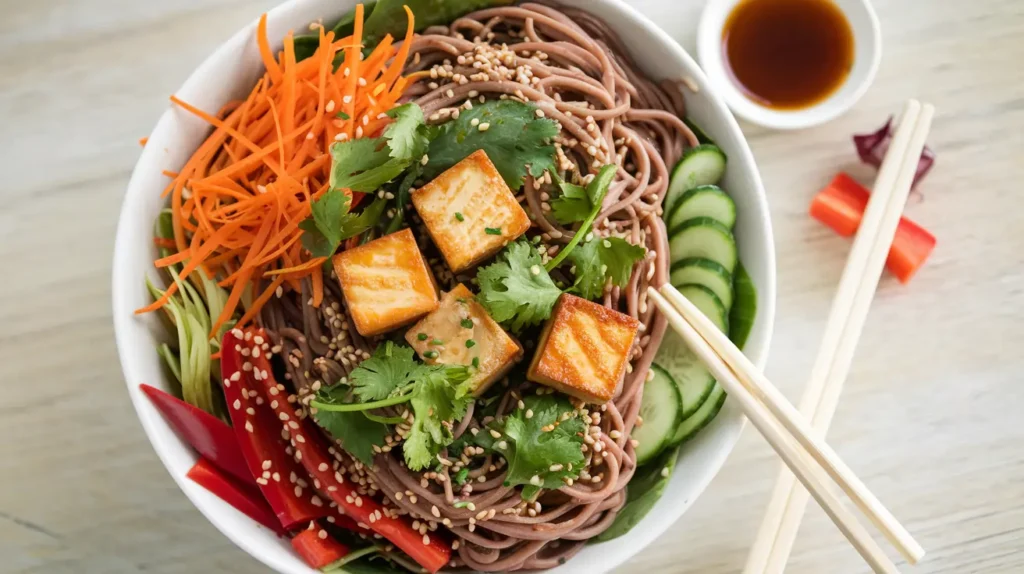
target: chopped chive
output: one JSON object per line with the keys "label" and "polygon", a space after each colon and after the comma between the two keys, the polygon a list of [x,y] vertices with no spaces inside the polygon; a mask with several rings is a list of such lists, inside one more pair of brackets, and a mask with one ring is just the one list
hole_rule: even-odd
{"label": "chopped chive", "polygon": [[464,328],[468,329],[473,328],[474,325],[472,320],[470,319],[462,319],[460,323],[460,325]]}
{"label": "chopped chive", "polygon": [[501,235],[502,233],[500,228],[485,227],[485,233],[489,235]]}
{"label": "chopped chive", "polygon": [[475,368],[479,368],[479,357],[473,357],[472,362],[472,366]]}
{"label": "chopped chive", "polygon": [[444,343],[444,342],[440,340],[435,338],[436,339],[431,340],[429,344],[433,346],[437,346],[445,344]]}
{"label": "chopped chive", "polygon": [[428,336],[424,333],[420,333],[416,336],[419,341],[423,341],[427,340]]}
{"label": "chopped chive", "polygon": [[467,303],[467,299],[462,297],[460,297],[455,300],[459,303],[465,304]]}
{"label": "chopped chive", "polygon": [[462,213],[461,212],[457,212],[454,214],[456,219],[460,222],[462,222],[464,221],[464,217]]}
{"label": "chopped chive", "polygon": [[470,503],[467,501],[455,501],[452,506],[455,508],[462,508],[467,507]]}
{"label": "chopped chive", "polygon": [[475,346],[476,344],[475,340],[471,339],[467,339],[465,343],[466,348],[471,348]]}
{"label": "chopped chive", "polygon": [[335,117],[345,120],[349,120],[350,116],[346,113],[343,111],[338,111]]}
{"label": "chopped chive", "polygon": [[430,359],[436,359],[439,355],[437,351],[432,351],[432,350],[424,353],[424,357]]}

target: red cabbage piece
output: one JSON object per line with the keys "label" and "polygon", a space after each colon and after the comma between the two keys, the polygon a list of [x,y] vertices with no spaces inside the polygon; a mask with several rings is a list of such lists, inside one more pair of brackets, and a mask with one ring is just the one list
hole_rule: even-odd
{"label": "red cabbage piece", "polygon": [[[862,162],[866,163],[879,168],[892,140],[892,127],[893,117],[890,116],[884,126],[875,132],[867,134],[854,135],[853,139],[859,156]],[[926,145],[923,150],[917,166],[914,179],[912,184],[912,188],[916,186],[933,167],[935,160],[935,153]]]}

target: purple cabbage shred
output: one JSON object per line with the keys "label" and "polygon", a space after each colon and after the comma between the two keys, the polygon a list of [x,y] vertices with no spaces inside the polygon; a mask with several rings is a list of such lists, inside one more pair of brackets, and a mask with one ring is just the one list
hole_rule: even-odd
{"label": "purple cabbage shred", "polygon": [[[882,128],[872,133],[852,136],[858,155],[863,162],[873,166],[878,170],[892,140],[892,125],[893,119],[891,115]],[[912,186],[915,187],[933,167],[935,160],[935,153],[926,145],[923,150],[917,166]]]}

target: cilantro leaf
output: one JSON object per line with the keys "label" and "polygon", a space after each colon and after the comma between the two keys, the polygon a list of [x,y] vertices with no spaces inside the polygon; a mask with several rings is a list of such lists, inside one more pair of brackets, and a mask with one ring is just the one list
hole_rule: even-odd
{"label": "cilantro leaf", "polygon": [[429,158],[424,170],[424,176],[430,180],[477,150],[483,149],[505,181],[514,190],[520,188],[527,173],[539,178],[545,171],[555,171],[555,149],[549,141],[559,133],[558,125],[552,120],[536,117],[536,106],[512,100],[494,100],[460,112],[459,118],[433,128],[433,138],[427,152]]}
{"label": "cilantro leaf", "polygon": [[421,365],[414,361],[414,350],[408,347],[395,345],[392,341],[386,341],[375,349],[373,355],[358,365],[349,375],[349,380],[353,386],[353,392],[361,401],[371,401],[384,399],[400,391],[412,381],[412,374]]}
{"label": "cilantro leaf", "polygon": [[558,184],[562,194],[550,201],[551,212],[556,221],[563,225],[586,220],[593,208],[590,197],[584,187],[561,180]]}
{"label": "cilantro leaf", "polygon": [[585,299],[594,300],[603,295],[605,286],[609,277],[613,284],[623,288],[628,282],[635,264],[643,259],[647,249],[632,244],[618,237],[611,237],[606,239],[596,238],[577,247],[569,257],[575,267],[575,282],[572,289]]}
{"label": "cilantro leaf", "polygon": [[339,189],[332,188],[327,190],[321,197],[311,202],[311,216],[298,225],[303,231],[301,238],[303,246],[315,257],[328,257],[334,253],[341,241],[359,235],[375,225],[384,211],[385,200],[377,199],[358,214],[349,213],[350,197]]}
{"label": "cilantro leaf", "polygon": [[479,270],[477,277],[481,291],[477,298],[495,320],[517,333],[525,327],[538,324],[548,318],[561,292],[544,269],[539,254],[534,247],[523,239],[509,244],[499,255],[496,262]]}
{"label": "cilantro leaf", "polygon": [[468,370],[464,367],[443,367],[439,365],[423,365],[424,369],[416,385],[410,402],[414,415],[414,420],[409,433],[403,444],[403,452],[406,464],[411,470],[422,470],[435,464],[437,453],[453,441],[452,422],[463,415],[472,399],[466,387],[460,384],[468,378]]}
{"label": "cilantro leaf", "polygon": [[426,134],[425,120],[421,107],[414,103],[407,103],[387,111],[388,116],[395,120],[384,129],[384,136],[388,141],[391,157],[400,159],[417,160],[422,157],[429,143]]}
{"label": "cilantro leaf", "polygon": [[388,429],[386,425],[371,420],[359,411],[341,412],[319,410],[314,416],[317,423],[340,442],[344,449],[368,466],[372,466],[374,454],[373,446],[384,446]]}
{"label": "cilantro leaf", "polygon": [[[489,432],[479,432],[474,439],[477,445],[503,456],[508,464],[505,486],[526,485],[522,493],[523,499],[532,499],[540,489],[557,489],[564,485],[564,480],[569,478],[576,479],[584,459],[582,434],[587,428],[567,398],[555,395],[532,395],[524,398],[524,409],[517,410],[505,417],[492,422],[489,427],[501,434],[501,438],[493,438]],[[526,411],[532,411],[532,417],[526,418]],[[569,417],[562,420],[567,412]]]}
{"label": "cilantro leaf", "polygon": [[[586,194],[591,206],[590,211],[582,221],[581,225],[575,232],[573,237],[567,245],[559,251],[556,257],[548,262],[546,267],[549,271],[556,268],[574,249],[583,237],[587,235],[602,206],[603,201],[609,187],[617,172],[617,165],[610,164],[602,167],[586,188]],[[574,216],[577,211],[573,209]]]}

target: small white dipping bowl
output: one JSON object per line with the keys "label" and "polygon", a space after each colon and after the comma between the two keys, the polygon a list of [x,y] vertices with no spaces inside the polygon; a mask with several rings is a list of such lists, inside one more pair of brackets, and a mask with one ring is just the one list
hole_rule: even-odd
{"label": "small white dipping bowl", "polygon": [[697,47],[700,63],[713,88],[736,114],[746,120],[765,127],[788,130],[805,128],[821,124],[836,118],[854,105],[867,90],[873,81],[879,64],[882,50],[880,25],[875,12],[868,0],[831,0],[842,11],[850,25],[854,41],[854,56],[853,67],[841,86],[821,102],[805,108],[793,110],[777,110],[766,107],[750,99],[740,88],[729,72],[723,49],[723,30],[728,17],[738,4],[747,0],[708,0],[698,24]]}
{"label": "small white dipping bowl", "polygon": [[[142,426],[161,460],[187,497],[223,533],[239,547],[275,571],[290,574],[315,574],[292,550],[290,545],[185,477],[198,456],[181,440],[139,389],[140,382],[170,389],[155,346],[168,337],[156,314],[136,316],[133,311],[151,302],[144,285],[144,276],[158,277],[152,262],[157,255],[152,240],[153,222],[165,203],[160,193],[168,182],[161,170],[178,170],[209,133],[209,126],[182,109],[167,109],[150,136],[132,176],[122,206],[115,245],[112,282],[114,322],[117,346],[127,387]],[[756,363],[764,365],[773,324],[776,284],[774,247],[766,199],[754,160],[737,123],[690,56],[662,30],[619,0],[567,0],[565,4],[584,7],[603,19],[618,32],[646,73],[658,78],[690,78],[699,91],[687,95],[689,114],[728,153],[728,166],[723,185],[735,199],[739,214],[736,231],[741,257],[758,289],[758,314],[745,350]],[[714,478],[738,439],[745,419],[729,400],[717,418],[681,451],[681,460],[662,499],[638,526],[622,538],[590,546],[553,572],[597,574],[611,570],[634,556],[675,522]],[[210,56],[175,93],[182,99],[205,110],[216,111],[230,99],[244,97],[263,70],[255,41],[256,13],[252,24],[241,30]],[[355,0],[298,0],[281,5],[268,13],[270,39],[278,44],[288,30],[302,31],[317,18],[329,23],[354,7]]]}

